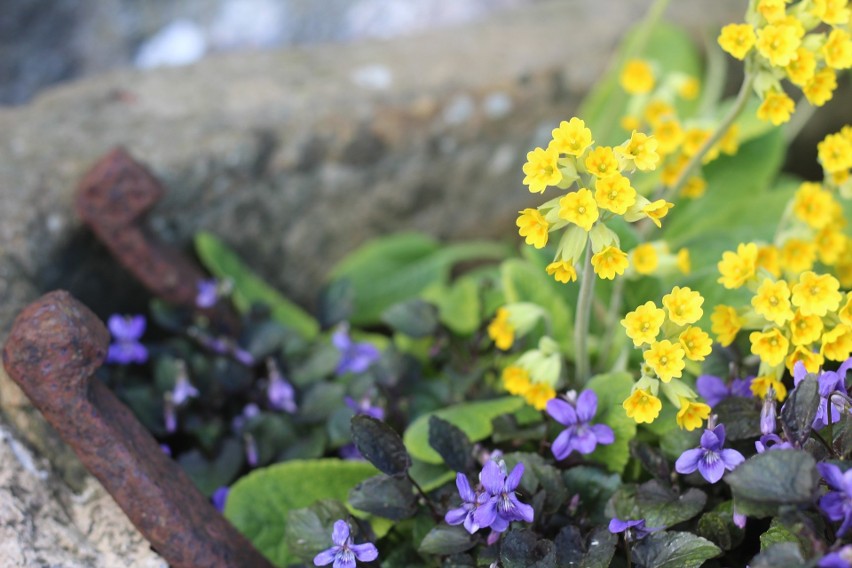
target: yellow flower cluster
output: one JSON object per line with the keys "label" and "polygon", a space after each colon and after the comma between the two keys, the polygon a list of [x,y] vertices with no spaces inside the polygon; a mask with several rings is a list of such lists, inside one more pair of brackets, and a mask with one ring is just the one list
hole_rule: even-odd
{"label": "yellow flower cluster", "polygon": [[[657,152],[660,156],[661,172],[660,179],[665,186],[672,187],[687,164],[712,134],[715,125],[705,120],[684,120],[678,116],[676,105],[677,100],[696,98],[700,89],[700,82],[696,78],[687,76],[682,73],[668,73],[657,83],[653,70],[653,63],[636,59],[627,62],[620,76],[620,84],[627,93],[633,95],[629,101],[627,113],[621,120],[622,127],[628,131],[635,129],[651,132],[657,143]],[[725,134],[704,156],[703,163],[707,164],[722,154],[734,155],[739,149],[739,126],[734,124]],[[691,176],[680,190],[680,197],[691,199],[700,198],[706,190],[706,182],[699,172]]]}
{"label": "yellow flower cluster", "polygon": [[540,249],[548,244],[552,232],[563,230],[554,259],[546,271],[557,280],[565,283],[577,280],[576,266],[590,240],[592,253],[591,264],[599,278],[612,279],[624,273],[629,263],[627,254],[620,248],[619,238],[605,223],[619,215],[631,223],[647,218],[658,227],[673,205],[661,199],[652,202],[637,192],[627,175],[637,170],[646,171],[656,169],[659,159],[657,139],[635,130],[624,143],[615,147],[594,145],[591,131],[580,118],[573,117],[552,131],[552,139],[546,148],[537,148],[527,154],[527,161],[523,167],[525,176],[523,183],[534,193],[542,193],[550,186],[569,191],[576,182],[577,188],[547,201],[536,208],[521,210],[516,223],[526,243]]}
{"label": "yellow flower cluster", "polygon": [[717,40],[722,49],[737,59],[748,60],[746,66],[756,71],[754,89],[762,100],[756,116],[777,125],[788,122],[796,104],[784,90],[780,80],[786,79],[801,91],[811,105],[821,106],[831,99],[837,86],[837,72],[852,67],[852,36],[849,31],[850,11],[847,0],[802,0],[789,5],[787,0],[759,0],[751,2],[745,23],[728,25],[723,28]]}
{"label": "yellow flower cluster", "polygon": [[622,403],[627,415],[640,423],[656,420],[663,405],[656,396],[661,388],[664,394],[678,409],[677,422],[680,427],[690,430],[700,427],[711,411],[709,406],[696,400],[698,395],[680,380],[688,360],[698,362],[702,361],[711,353],[712,341],[708,333],[694,324],[702,318],[704,297],[689,288],[675,286],[662,300],[662,309],[650,300],[627,314],[621,323],[636,347],[642,349],[644,362],[641,379],[634,386],[632,394]]}
{"label": "yellow flower cluster", "polygon": [[513,364],[508,366],[503,370],[501,378],[503,386],[510,394],[524,397],[526,402],[538,410],[543,410],[549,400],[556,396],[555,386],[559,383],[561,368],[561,356],[558,349],[558,345],[549,337],[543,337],[539,342],[538,347],[522,354]]}
{"label": "yellow flower cluster", "polygon": [[827,135],[817,146],[818,159],[823,168],[825,184],[830,188],[835,189],[846,199],[852,198],[852,176],[850,172],[852,168],[852,126],[846,125],[838,132]]}
{"label": "yellow flower cluster", "polygon": [[657,274],[664,276],[673,274],[678,271],[683,274],[688,274],[692,271],[689,250],[685,248],[680,249],[674,255],[665,241],[656,241],[639,244],[627,253],[630,266],[624,275],[630,278]]}

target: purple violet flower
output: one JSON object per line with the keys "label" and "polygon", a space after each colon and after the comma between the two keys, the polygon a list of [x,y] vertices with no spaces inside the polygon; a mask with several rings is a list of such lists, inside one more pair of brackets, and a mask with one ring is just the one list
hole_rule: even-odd
{"label": "purple violet flower", "polygon": [[519,484],[524,471],[524,463],[517,463],[511,473],[507,476],[503,466],[499,465],[494,460],[489,460],[484,466],[479,476],[480,482],[487,494],[486,498],[475,511],[474,522],[482,528],[490,527],[494,531],[500,533],[504,532],[512,521],[520,521],[533,522],[534,510],[530,505],[522,503],[518,500],[515,491]]}
{"label": "purple violet flower", "polygon": [[747,515],[740,513],[734,507],[732,514],[732,520],[735,526],[741,529],[745,529],[746,524],[747,520]]}
{"label": "purple violet flower", "polygon": [[774,388],[770,386],[763,402],[760,415],[760,429],[762,434],[765,435],[774,434],[776,427],[776,396]]}
{"label": "purple violet flower", "polygon": [[631,520],[623,520],[614,518],[610,521],[608,529],[613,534],[624,533],[626,541],[634,542],[647,536],[651,533],[660,529],[657,528],[645,528],[645,519]]}
{"label": "purple violet flower", "polygon": [[828,518],[833,521],[843,521],[837,532],[837,537],[842,538],[852,526],[852,469],[842,472],[838,466],[830,463],[818,463],[817,468],[828,485],[833,490],[820,497],[819,506]]}
{"label": "purple violet flower", "polygon": [[257,444],[253,435],[249,433],[244,433],[243,438],[245,446],[245,454],[248,465],[253,468],[257,466],[259,461],[259,457]]}
{"label": "purple violet flower", "polygon": [[[829,418],[828,399],[832,393],[839,392],[845,395],[847,394],[845,383],[846,372],[852,367],[852,358],[845,361],[836,371],[824,371],[818,375],[818,389],[820,398],[816,416],[812,425],[814,429],[820,429],[828,423]],[[830,417],[831,423],[838,422],[845,410],[845,405],[841,397],[832,398]],[[793,374],[794,378],[795,387],[808,375],[804,365],[801,361],[796,363]]]}
{"label": "purple violet flower", "polygon": [[183,370],[178,373],[175,385],[171,393],[171,399],[175,406],[180,406],[182,405],[191,398],[199,397],[199,392],[190,382],[185,370],[183,366]]}
{"label": "purple violet flower", "polygon": [[706,429],[701,437],[699,448],[687,450],[678,458],[675,465],[677,473],[688,474],[697,470],[711,484],[718,482],[722,477],[726,469],[731,470],[744,461],[742,454],[734,449],[722,449],[725,441],[725,430],[724,425],[720,424],[712,429]]}
{"label": "purple violet flower", "polygon": [[353,568],[357,565],[356,560],[362,562],[370,562],[378,558],[378,550],[372,543],[354,544],[350,535],[350,528],[344,520],[337,520],[334,525],[332,536],[333,546],[315,556],[313,560],[315,566],[325,566],[333,563],[333,568]]}
{"label": "purple violet flower", "polygon": [[201,279],[196,284],[197,294],[195,299],[195,303],[197,307],[204,309],[213,307],[219,299],[219,287],[217,281],[214,279]]}
{"label": "purple violet flower", "polygon": [[385,410],[381,407],[372,405],[370,398],[367,396],[363,397],[356,402],[355,400],[348,396],[347,395],[344,399],[345,404],[357,414],[362,414],[370,416],[379,420],[384,420],[385,414]]}
{"label": "purple violet flower", "polygon": [[363,456],[354,443],[349,443],[344,445],[339,448],[338,453],[341,458],[345,460],[364,460]]}
{"label": "purple violet flower", "polygon": [[475,533],[481,527],[476,523],[475,514],[478,508],[488,497],[483,491],[475,492],[471,489],[467,476],[460,472],[457,474],[456,483],[459,494],[462,500],[462,506],[458,508],[449,510],[445,516],[445,521],[451,525],[456,525],[463,524],[465,529],[471,534]]}
{"label": "purple violet flower", "polygon": [[143,315],[125,316],[114,314],[108,318],[108,327],[114,340],[109,346],[106,362],[124,365],[131,363],[145,363],[148,358],[147,348],[138,341],[144,333],[146,326],[146,320]]}
{"label": "purple violet flower", "polygon": [[852,545],[845,545],[840,549],[825,556],[819,561],[818,566],[820,568],[852,568]]}
{"label": "purple violet flower", "polygon": [[341,357],[335,372],[339,375],[346,373],[361,373],[365,371],[375,362],[380,358],[380,351],[374,345],[365,342],[357,343],[353,342],[348,333],[348,325],[342,324],[332,336],[332,343],[340,353]]}
{"label": "purple violet flower", "polygon": [[232,423],[232,430],[236,432],[241,431],[247,422],[261,413],[260,409],[256,403],[248,403],[240,414],[233,418]]}
{"label": "purple violet flower", "polygon": [[590,425],[597,411],[597,397],[594,391],[586,389],[576,399],[576,405],[560,398],[553,398],[547,402],[546,411],[553,419],[568,427],[557,436],[551,447],[554,457],[558,460],[564,459],[575,450],[584,455],[593,452],[597,444],[607,445],[614,442],[614,433],[608,425],[602,424]]}
{"label": "purple violet flower", "polygon": [[793,445],[788,441],[783,440],[776,434],[772,433],[762,435],[759,440],[755,442],[755,448],[758,453],[763,453],[767,451],[780,450],[785,450],[794,449]]}
{"label": "purple violet flower", "polygon": [[223,513],[225,506],[229,492],[229,487],[225,486],[217,488],[211,497],[211,502],[218,512]]}
{"label": "purple violet flower", "polygon": [[276,410],[281,410],[291,414],[297,412],[297,406],[295,402],[295,391],[293,387],[283,376],[274,360],[270,358],[266,360],[269,378],[269,382],[267,388],[267,398],[271,407]]}
{"label": "purple violet flower", "polygon": [[752,396],[749,386],[750,386],[751,379],[733,379],[730,384],[726,384],[721,378],[711,375],[700,375],[696,381],[696,389],[702,398],[706,401],[708,405],[714,408],[723,400],[732,396],[748,398]]}

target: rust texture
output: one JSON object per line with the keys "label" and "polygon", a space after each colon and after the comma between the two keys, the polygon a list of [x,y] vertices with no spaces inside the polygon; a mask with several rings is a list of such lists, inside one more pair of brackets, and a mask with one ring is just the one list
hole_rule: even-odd
{"label": "rust texture", "polygon": [[271,568],[271,564],[209,503],[179,466],[162,452],[157,442],[105,385],[92,375],[106,357],[110,335],[101,321],[88,308],[63,290],[47,294],[25,308],[17,317],[3,350],[2,357],[6,371],[72,448],[89,471],[99,480],[157,552],[174,568],[235,567]]}

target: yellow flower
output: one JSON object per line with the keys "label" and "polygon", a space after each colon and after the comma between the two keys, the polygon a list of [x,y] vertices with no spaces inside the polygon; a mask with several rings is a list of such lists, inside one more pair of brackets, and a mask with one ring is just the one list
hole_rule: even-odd
{"label": "yellow flower", "polygon": [[509,366],[504,369],[502,373],[502,380],[504,388],[512,395],[522,395],[530,388],[531,384],[530,377],[528,371],[519,366]]}
{"label": "yellow flower", "polygon": [[728,129],[718,143],[721,151],[728,155],[732,155],[736,154],[739,148],[739,142],[740,128],[739,124],[733,124]]}
{"label": "yellow flower", "polygon": [[650,65],[645,61],[638,59],[631,59],[627,63],[621,73],[620,78],[620,84],[625,91],[630,94],[642,94],[650,92],[653,88],[655,83],[653,71]]}
{"label": "yellow flower", "polygon": [[694,100],[700,92],[700,83],[696,77],[687,77],[681,84],[678,89],[678,95],[687,100]]}
{"label": "yellow flower", "polygon": [[650,348],[643,352],[643,357],[645,361],[654,371],[657,375],[664,383],[668,383],[672,378],[678,378],[682,376],[682,372],[685,367],[684,358],[685,354],[683,349],[679,343],[673,343],[668,340],[662,340],[651,344]]}
{"label": "yellow flower", "polygon": [[836,264],[842,256],[845,251],[847,244],[847,238],[843,233],[830,226],[827,226],[818,232],[814,239],[820,261],[827,266],[832,266]]}
{"label": "yellow flower", "polygon": [[751,343],[751,352],[759,357],[765,363],[771,367],[778,365],[783,362],[789,347],[789,340],[776,328],[771,328],[766,332],[756,331],[752,332],[749,336]]}
{"label": "yellow flower", "polygon": [[782,91],[770,90],[766,94],[764,99],[757,111],[757,116],[759,119],[771,122],[775,126],[788,122],[795,108],[795,104],[793,100]]}
{"label": "yellow flower", "polygon": [[758,246],[757,261],[757,267],[766,270],[776,278],[780,277],[781,271],[779,259],[779,252],[776,246],[769,245]]}
{"label": "yellow flower", "polygon": [[587,128],[584,121],[576,117],[572,117],[569,121],[561,121],[559,127],[552,131],[552,135],[553,139],[549,147],[553,148],[560,154],[565,154],[577,157],[581,156],[589,146],[593,143],[591,130]]}
{"label": "yellow flower", "polygon": [[624,144],[618,147],[614,150],[618,157],[632,164],[641,171],[646,171],[655,170],[660,158],[657,152],[658,142],[655,138],[651,137],[641,132],[633,131],[630,139]]}
{"label": "yellow flower", "polygon": [[838,316],[841,322],[848,326],[852,327],[852,292],[847,292],[846,296],[846,300],[843,306],[838,312]]}
{"label": "yellow flower", "polygon": [[704,403],[691,401],[682,397],[680,399],[681,405],[676,417],[676,421],[679,427],[688,431],[691,431],[702,426],[704,420],[708,419],[711,411],[711,407]]}
{"label": "yellow flower", "polygon": [[807,345],[819,339],[823,329],[823,323],[821,317],[814,315],[804,315],[801,310],[797,310],[794,314],[793,318],[790,323],[791,337],[793,345]]}
{"label": "yellow flower", "polygon": [[820,353],[829,360],[838,362],[846,360],[852,353],[852,328],[842,323],[840,323],[830,330],[824,333],[821,339],[821,344]]}
{"label": "yellow flower", "polygon": [[489,325],[487,329],[488,334],[498,348],[502,350],[508,350],[512,346],[514,339],[514,329],[509,320],[509,311],[504,308],[498,308],[495,317]]}
{"label": "yellow flower", "polygon": [[595,183],[595,200],[600,208],[608,210],[620,215],[624,214],[630,206],[634,204],[636,200],[636,191],[630,184],[629,179],[619,173],[608,177],[597,179]]}
{"label": "yellow flower", "polygon": [[548,243],[548,236],[549,224],[541,213],[536,209],[528,208],[518,212],[521,214],[516,221],[519,231],[520,236],[525,237],[526,244],[534,246],[537,249],[543,248]]}
{"label": "yellow flower", "polygon": [[836,72],[830,68],[824,68],[816,73],[805,85],[802,90],[808,101],[814,106],[820,107],[833,97],[833,93],[837,87],[837,83]]}
{"label": "yellow flower", "polygon": [[738,245],[737,252],[725,251],[723,254],[722,259],[717,265],[719,271],[721,276],[718,280],[726,289],[735,289],[740,287],[755,276],[757,265],[757,245],[753,243],[746,244],[742,243]]}
{"label": "yellow flower", "polygon": [[757,10],[768,22],[773,23],[784,19],[785,15],[785,0],[760,0],[757,4]]}
{"label": "yellow flower", "polygon": [[530,192],[537,193],[543,193],[547,186],[554,186],[562,180],[562,174],[558,167],[558,154],[556,150],[549,149],[536,148],[527,154],[527,161],[522,168],[525,175],[522,183],[529,186]]}
{"label": "yellow flower", "polygon": [[684,185],[681,190],[681,196],[691,199],[696,199],[701,197],[705,193],[707,184],[705,180],[699,176],[691,176]]}
{"label": "yellow flower", "polygon": [[785,69],[788,77],[792,83],[801,87],[811,80],[816,70],[816,58],[812,52],[804,47],[799,47],[796,53],[796,57],[792,59]]}
{"label": "yellow flower", "polygon": [[818,152],[818,159],[823,168],[828,172],[832,173],[846,170],[852,167],[852,141],[847,138],[840,133],[834,133],[826,136],[817,146]]}
{"label": "yellow flower", "polygon": [[[813,228],[818,229],[822,228],[831,221],[831,212],[835,202],[831,193],[823,189],[819,183],[810,182],[806,182],[801,184],[794,197],[793,207],[793,211],[796,216]],[[850,154],[852,157],[852,145],[850,145]]]}
{"label": "yellow flower", "polygon": [[795,347],[785,360],[785,364],[790,373],[793,373],[796,363],[801,361],[807,371],[813,373],[818,372],[824,362],[824,358],[822,354],[814,352],[810,349],[800,345]]}
{"label": "yellow flower", "polygon": [[622,404],[628,417],[633,419],[638,423],[652,423],[658,416],[662,407],[660,399],[653,395],[649,391],[642,389],[636,389]]}
{"label": "yellow flower", "polygon": [[836,28],[830,32],[828,39],[822,48],[822,53],[825,59],[825,62],[828,67],[839,70],[852,67],[852,37],[847,31]]}
{"label": "yellow flower", "polygon": [[545,409],[548,401],[556,397],[556,393],[552,386],[545,383],[533,383],[523,394],[524,397],[527,403],[540,411]]}
{"label": "yellow flower", "polygon": [[675,286],[670,293],[664,296],[662,300],[663,305],[668,311],[669,318],[676,324],[682,326],[694,323],[702,317],[703,313],[702,306],[704,299],[699,292],[694,291],[687,287],[683,287]]}
{"label": "yellow flower", "polygon": [[756,293],[752,298],[751,303],[757,313],[765,318],[769,321],[778,325],[782,325],[793,318],[793,314],[790,302],[790,291],[786,281],[782,280],[775,282],[765,278]]}
{"label": "yellow flower", "polygon": [[768,24],[757,31],[756,48],[762,56],[769,60],[773,66],[782,68],[788,65],[795,55],[801,41],[795,26],[784,24]]}
{"label": "yellow flower", "polygon": [[823,317],[830,311],[836,311],[842,298],[839,288],[839,283],[836,278],[828,274],[819,275],[811,271],[806,271],[799,276],[799,282],[792,287],[792,303],[799,308],[803,315],[815,315]]}
{"label": "yellow flower", "polygon": [[774,389],[776,396],[776,400],[780,402],[786,398],[787,390],[784,384],[773,376],[767,375],[755,377],[750,384],[750,389],[753,395],[762,399],[765,398],[770,387]]}
{"label": "yellow flower", "polygon": [[715,307],[711,317],[711,331],[715,334],[720,345],[724,347],[728,346],[733,342],[744,323],[744,319],[738,314],[735,308],[720,304]]}
{"label": "yellow flower", "polygon": [[642,210],[658,228],[661,228],[661,222],[660,220],[666,216],[670,209],[674,207],[673,203],[668,202],[663,199],[659,199],[643,207]]}
{"label": "yellow flower", "polygon": [[684,134],[682,145],[682,151],[685,156],[690,157],[696,154],[712,134],[712,130],[695,127],[690,127]]}
{"label": "yellow flower", "polygon": [[587,171],[596,177],[603,178],[619,173],[618,161],[614,153],[613,148],[606,146],[600,146],[593,149],[586,157],[584,163]]}
{"label": "yellow flower", "polygon": [[626,314],[625,318],[620,321],[624,327],[628,336],[633,341],[634,346],[638,347],[646,343],[650,344],[654,342],[665,319],[665,311],[657,307],[653,301],[649,301]]}
{"label": "yellow flower", "polygon": [[640,119],[635,116],[631,115],[626,115],[620,118],[620,125],[622,129],[629,132],[635,130],[639,129],[641,125]]}
{"label": "yellow flower", "polygon": [[600,251],[592,256],[591,262],[595,272],[601,279],[614,279],[616,274],[621,276],[628,265],[628,259],[626,254],[617,247],[610,245]]}
{"label": "yellow flower", "polygon": [[665,118],[673,118],[675,115],[675,109],[670,103],[657,99],[650,101],[646,106],[643,113],[646,121],[652,126],[657,126]]}
{"label": "yellow flower", "polygon": [[686,248],[681,248],[678,252],[676,256],[676,265],[679,270],[685,275],[691,273],[691,262],[689,250]]}
{"label": "yellow flower", "polygon": [[849,22],[850,16],[849,8],[847,8],[847,0],[813,0],[813,14],[827,24],[845,24]]}
{"label": "yellow flower", "polygon": [[710,337],[706,332],[699,328],[694,326],[690,326],[680,334],[678,338],[680,344],[684,350],[686,358],[693,361],[702,361],[712,352],[712,341]]}
{"label": "yellow flower", "polygon": [[718,42],[722,49],[737,59],[742,60],[755,44],[756,38],[754,28],[748,24],[728,24],[722,28],[721,32],[718,38]]}
{"label": "yellow flower", "polygon": [[558,282],[565,283],[576,281],[577,277],[577,274],[572,262],[566,261],[557,261],[550,263],[546,268],[547,275],[552,275]]}
{"label": "yellow flower", "polygon": [[641,275],[648,275],[654,272],[657,268],[659,264],[659,257],[655,247],[649,243],[643,243],[636,246],[630,253],[630,260],[633,267],[636,272]]}
{"label": "yellow flower", "polygon": [[816,245],[812,242],[794,238],[789,238],[782,246],[780,253],[780,262],[783,268],[790,273],[797,274],[811,269],[815,261],[816,253]]}
{"label": "yellow flower", "polygon": [[592,195],[591,191],[585,188],[580,188],[576,192],[568,193],[559,200],[560,209],[558,214],[560,218],[575,224],[587,231],[591,230],[592,226],[599,217],[599,213],[597,205]]}
{"label": "yellow flower", "polygon": [[682,142],[684,135],[681,125],[675,118],[668,118],[662,120],[654,126],[653,135],[658,142],[658,151],[664,155],[668,155],[675,151]]}

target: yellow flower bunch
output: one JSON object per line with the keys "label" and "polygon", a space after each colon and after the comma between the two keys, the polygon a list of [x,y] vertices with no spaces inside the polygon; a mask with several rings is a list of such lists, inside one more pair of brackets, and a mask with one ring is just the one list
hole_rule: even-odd
{"label": "yellow flower bunch", "polygon": [[525,175],[523,182],[534,193],[542,193],[550,186],[569,191],[576,182],[577,188],[547,201],[538,207],[520,210],[516,223],[526,243],[540,249],[548,244],[551,232],[563,230],[554,260],[545,270],[558,281],[565,283],[577,280],[576,265],[590,241],[591,247],[591,266],[599,278],[612,279],[624,273],[629,263],[627,254],[620,248],[619,238],[605,223],[614,217],[621,216],[630,223],[648,218],[658,227],[673,205],[662,199],[652,202],[636,192],[628,176],[631,172],[654,170],[659,162],[658,143],[654,137],[635,130],[623,144],[615,147],[595,146],[591,131],[581,119],[574,117],[552,130],[552,139],[546,148],[537,148],[527,154],[527,161],[523,168]]}
{"label": "yellow flower bunch", "polygon": [[690,430],[700,427],[704,420],[709,417],[710,407],[698,401],[696,393],[680,380],[688,361],[702,362],[712,351],[712,341],[708,333],[694,324],[702,317],[704,299],[701,294],[686,287],[675,286],[662,300],[662,309],[650,300],[627,314],[621,323],[635,347],[642,349],[645,363],[642,367],[642,375],[623,405],[627,415],[638,422],[654,422],[663,406],[657,395],[661,391],[678,409],[677,422],[680,427]]}
{"label": "yellow flower bunch", "polygon": [[817,146],[818,154],[818,159],[824,170],[824,183],[829,187],[838,191],[841,196],[848,199],[852,197],[852,176],[850,172],[852,168],[852,126],[846,125],[839,132],[827,135]]}
{"label": "yellow flower bunch", "polygon": [[850,11],[846,0],[803,0],[790,4],[784,0],[759,0],[751,3],[745,23],[728,25],[722,28],[718,41],[723,50],[738,60],[746,60],[747,67],[755,71],[754,89],[762,101],[757,113],[758,117],[778,125],[788,121],[795,109],[795,104],[781,84],[783,78],[800,90],[811,105],[821,106],[831,99],[837,86],[837,71],[852,68],[852,36],[849,31]]}
{"label": "yellow flower bunch", "polygon": [[512,365],[505,367],[500,378],[506,391],[513,395],[522,396],[528,404],[539,410],[543,410],[549,400],[556,396],[555,388],[559,381],[561,369],[561,356],[558,349],[558,345],[550,337],[543,337],[536,348],[523,353]]}
{"label": "yellow flower bunch", "polygon": [[629,269],[625,272],[625,277],[632,278],[656,274],[666,276],[679,272],[683,274],[690,274],[691,268],[689,250],[685,248],[680,249],[674,255],[665,241],[655,241],[639,244],[628,252]]}

